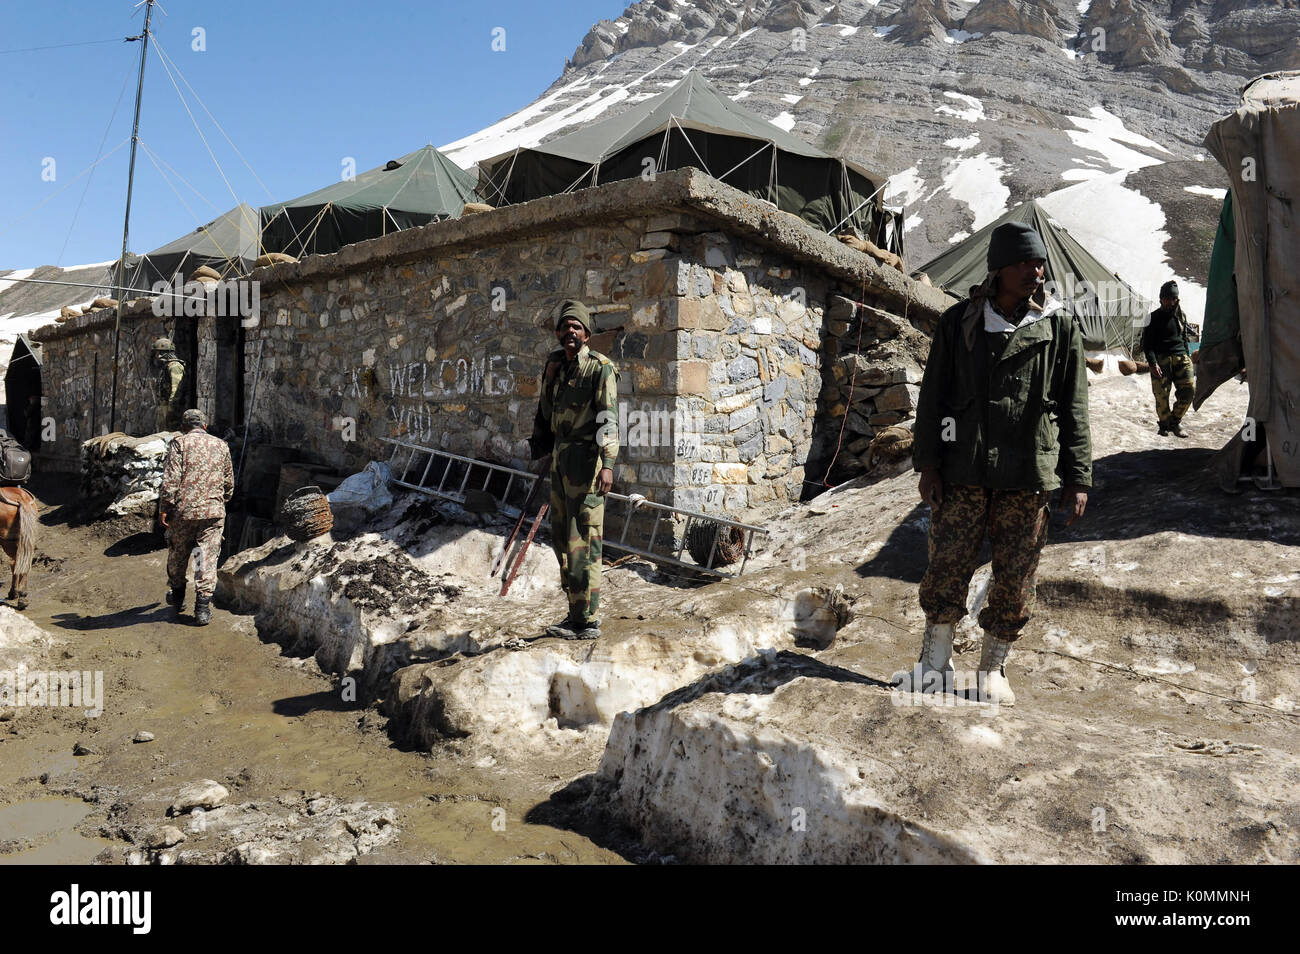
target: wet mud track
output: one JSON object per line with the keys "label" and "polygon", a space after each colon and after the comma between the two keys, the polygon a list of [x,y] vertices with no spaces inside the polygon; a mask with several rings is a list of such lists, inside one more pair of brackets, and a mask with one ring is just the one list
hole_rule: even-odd
{"label": "wet mud track", "polygon": [[[30,580],[31,606],[24,615],[57,639],[47,658],[31,665],[51,670],[103,671],[103,713],[91,718],[82,708],[16,707],[0,723],[0,863],[291,861],[394,863],[621,862],[620,856],[571,831],[525,821],[530,811],[573,777],[569,765],[498,766],[480,769],[451,754],[405,751],[390,739],[378,711],[346,700],[336,681],[321,674],[311,659],[284,657],[276,644],[259,638],[251,618],[215,609],[211,625],[199,629],[192,622],[193,591],[180,621],[165,604],[165,549],[138,526],[117,523],[68,524],[70,478],[60,485],[47,480],[31,488],[42,500],[40,554]],[[211,825],[191,816],[167,817],[179,789],[198,780],[213,780],[228,789],[225,807],[208,813]],[[186,837],[167,846],[169,825]]]}

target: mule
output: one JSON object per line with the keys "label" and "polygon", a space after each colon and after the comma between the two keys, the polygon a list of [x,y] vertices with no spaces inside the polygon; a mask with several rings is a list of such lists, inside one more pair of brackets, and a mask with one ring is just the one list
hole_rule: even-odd
{"label": "mule", "polygon": [[27,580],[36,550],[38,521],[36,499],[30,492],[18,487],[0,487],[0,547],[11,562],[12,576],[10,589],[7,598],[15,608],[22,610],[27,608]]}

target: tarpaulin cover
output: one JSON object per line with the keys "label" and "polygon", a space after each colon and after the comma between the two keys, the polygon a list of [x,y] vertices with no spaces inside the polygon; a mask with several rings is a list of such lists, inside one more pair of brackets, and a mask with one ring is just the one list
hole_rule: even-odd
{"label": "tarpaulin cover", "polygon": [[1300,72],[1280,72],[1257,77],[1243,89],[1241,107],[1212,125],[1204,144],[1229,173],[1235,229],[1235,266],[1241,347],[1250,393],[1247,415],[1264,426],[1277,478],[1284,487],[1300,486],[1300,269],[1300,247],[1295,206],[1300,192]]}
{"label": "tarpaulin cover", "polygon": [[1211,256],[1206,300],[1197,368],[1194,407],[1198,409],[1218,386],[1244,369],[1244,357],[1241,346],[1238,298],[1235,276],[1236,237],[1231,191],[1224,198]]}

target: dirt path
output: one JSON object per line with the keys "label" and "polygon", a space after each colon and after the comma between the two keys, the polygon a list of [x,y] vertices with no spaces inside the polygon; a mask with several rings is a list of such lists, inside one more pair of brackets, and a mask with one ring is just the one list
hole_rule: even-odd
{"label": "dirt path", "polygon": [[[70,526],[64,521],[66,486],[47,482],[32,488],[46,504],[27,617],[59,640],[41,665],[50,670],[103,671],[103,713],[94,719],[74,708],[20,707],[0,715],[0,782],[0,863],[125,862],[135,851],[138,859],[171,862],[228,860],[493,863],[528,861],[600,863],[623,860],[579,835],[523,821],[526,813],[580,771],[557,764],[544,789],[509,766],[469,767],[450,757],[398,750],[390,740],[377,713],[345,701],[311,659],[292,659],[258,638],[250,619],[216,609],[206,629],[173,619],[165,603],[164,552],[154,540],[118,525]],[[230,790],[227,805],[200,818],[166,818],[167,809],[182,785],[211,778]],[[159,832],[169,824],[180,829],[186,840],[166,851]],[[133,742],[141,731],[153,734],[153,741]],[[80,744],[91,754],[73,755]]]}

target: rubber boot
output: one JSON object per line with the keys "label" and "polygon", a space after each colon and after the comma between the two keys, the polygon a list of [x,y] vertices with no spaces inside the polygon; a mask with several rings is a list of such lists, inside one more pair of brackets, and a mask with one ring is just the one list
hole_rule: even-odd
{"label": "rubber boot", "polygon": [[954,668],[951,662],[954,630],[953,624],[933,624],[926,624],[919,661],[911,670],[896,672],[891,678],[892,684],[902,692],[946,692],[952,690]]}
{"label": "rubber boot", "polygon": [[210,598],[202,596],[197,596],[195,604],[195,624],[201,626],[209,624],[211,619],[211,613]]}
{"label": "rubber boot", "polygon": [[173,607],[173,615],[177,617],[181,616],[185,602],[186,586],[183,585],[178,588],[169,588],[166,597],[166,602]]}
{"label": "rubber boot", "polygon": [[1015,695],[1010,686],[1005,673],[1005,662],[1014,643],[986,633],[983,642],[977,677],[979,701],[1008,706],[1015,705]]}

